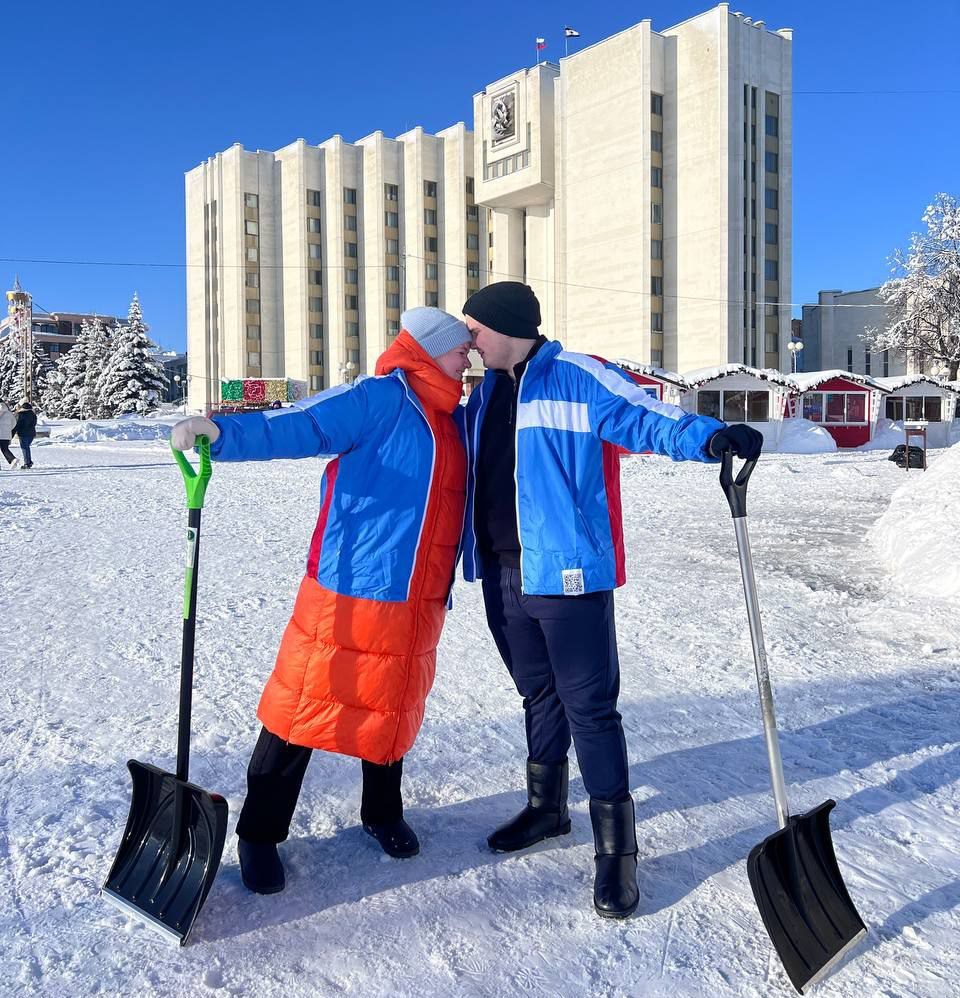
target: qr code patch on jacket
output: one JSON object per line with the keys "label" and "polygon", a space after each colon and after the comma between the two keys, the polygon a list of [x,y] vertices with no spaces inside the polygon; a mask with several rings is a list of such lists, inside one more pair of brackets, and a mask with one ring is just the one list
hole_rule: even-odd
{"label": "qr code patch on jacket", "polygon": [[585,589],[582,569],[562,570],[563,592],[564,595],[584,595]]}

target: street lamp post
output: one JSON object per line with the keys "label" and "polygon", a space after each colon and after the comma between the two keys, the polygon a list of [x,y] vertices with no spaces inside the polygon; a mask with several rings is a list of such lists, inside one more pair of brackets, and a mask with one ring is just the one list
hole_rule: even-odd
{"label": "street lamp post", "polygon": [[789,343],[787,347],[791,354],[792,362],[792,373],[797,374],[798,357],[803,348],[803,342],[794,340]]}
{"label": "street lamp post", "polygon": [[182,409],[184,402],[184,393],[185,387],[182,383],[182,376],[176,373],[173,378],[177,386],[177,390],[179,395],[179,404]]}

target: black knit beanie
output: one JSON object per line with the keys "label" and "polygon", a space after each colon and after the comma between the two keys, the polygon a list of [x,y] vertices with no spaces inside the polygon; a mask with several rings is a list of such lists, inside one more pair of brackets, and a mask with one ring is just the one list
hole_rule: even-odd
{"label": "black knit beanie", "polygon": [[530,287],[520,282],[506,281],[491,284],[474,293],[464,304],[462,311],[494,331],[511,337],[532,340],[538,338],[541,319],[539,303]]}

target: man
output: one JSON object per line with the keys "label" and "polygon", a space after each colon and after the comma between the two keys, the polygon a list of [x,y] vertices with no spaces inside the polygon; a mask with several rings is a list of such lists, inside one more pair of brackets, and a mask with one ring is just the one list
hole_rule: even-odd
{"label": "man", "polygon": [[759,456],[763,436],[746,425],[729,426],[654,400],[615,365],[569,351],[539,334],[540,305],[530,288],[517,282],[498,282],[472,295],[463,307],[465,320],[488,373],[471,395],[467,409],[468,481],[463,551],[465,579],[481,579],[488,624],[501,655],[524,701],[527,745],[527,806],[487,839],[494,851],[513,851],[570,831],[567,755],[572,737],[587,792],[596,848],[595,909],[601,916],[623,918],[637,909],[637,845],[625,741],[618,708],[619,674],[612,590],[625,582],[616,449],[651,451],[680,460],[716,461],[725,449],[746,459]]}

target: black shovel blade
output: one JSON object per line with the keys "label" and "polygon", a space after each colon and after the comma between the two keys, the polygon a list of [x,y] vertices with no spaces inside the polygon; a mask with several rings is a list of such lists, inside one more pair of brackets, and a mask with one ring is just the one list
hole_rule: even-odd
{"label": "black shovel blade", "polygon": [[790,816],[786,827],[771,835],[751,851],[747,863],[749,880],[765,927],[791,981],[799,993],[819,982],[866,934],[866,928],[845,887],[836,859],[829,827],[829,813],[836,805],[835,800],[828,800],[805,814]]}
{"label": "black shovel blade", "polygon": [[102,891],[104,897],[183,946],[216,876],[225,840],[228,808],[225,800],[154,766],[130,760],[128,764],[133,783],[131,806],[121,844]]}

